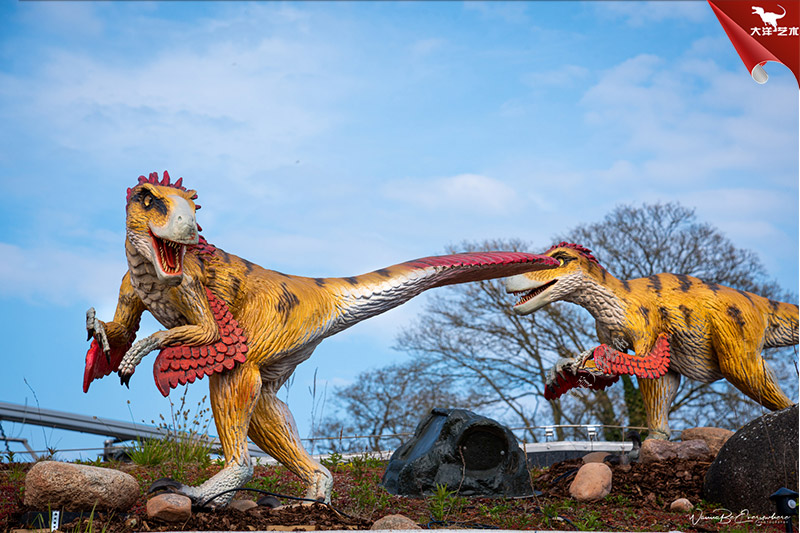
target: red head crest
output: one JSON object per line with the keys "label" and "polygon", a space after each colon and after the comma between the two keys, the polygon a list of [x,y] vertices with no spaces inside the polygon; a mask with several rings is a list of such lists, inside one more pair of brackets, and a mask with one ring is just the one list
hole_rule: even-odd
{"label": "red head crest", "polygon": [[[184,191],[188,190],[182,185],[183,177],[179,178],[176,182],[172,183],[170,181],[170,177],[166,169],[163,173],[163,177],[159,182],[158,173],[156,172],[151,172],[148,177],[141,175],[139,176],[137,185],[140,185],[144,183],[149,183],[154,185],[172,187]],[[127,189],[126,203],[129,201],[132,193],[132,188]],[[197,197],[196,192],[191,198],[194,201]],[[200,209],[200,205],[195,204],[195,209]]]}
{"label": "red head crest", "polygon": [[601,266],[599,262],[592,254],[591,250],[581,245],[573,243],[563,241],[550,247],[545,253],[548,253],[553,250],[559,248],[569,248],[575,250],[592,262],[599,266]]}

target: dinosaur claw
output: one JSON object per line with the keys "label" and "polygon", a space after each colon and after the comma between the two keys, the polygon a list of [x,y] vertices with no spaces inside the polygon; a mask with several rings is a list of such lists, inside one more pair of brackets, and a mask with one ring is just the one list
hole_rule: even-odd
{"label": "dinosaur claw", "polygon": [[129,383],[131,376],[130,374],[120,374],[120,381],[121,385],[125,385],[129,390]]}

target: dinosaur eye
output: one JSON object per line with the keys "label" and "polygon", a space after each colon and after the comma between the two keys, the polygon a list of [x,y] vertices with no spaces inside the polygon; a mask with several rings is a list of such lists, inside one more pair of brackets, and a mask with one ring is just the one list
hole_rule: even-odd
{"label": "dinosaur eye", "polygon": [[148,208],[151,206],[153,200],[152,196],[148,194],[143,198],[142,202],[145,207]]}

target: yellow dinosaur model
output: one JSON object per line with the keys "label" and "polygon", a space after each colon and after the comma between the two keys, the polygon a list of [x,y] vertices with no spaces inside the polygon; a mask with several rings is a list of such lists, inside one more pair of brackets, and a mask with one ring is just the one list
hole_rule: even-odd
{"label": "yellow dinosaur model", "polygon": [[[157,387],[166,396],[171,388],[209,375],[211,404],[225,459],[225,468],[197,488],[166,480],[156,488],[171,488],[202,504],[212,497],[211,506],[225,506],[234,493],[218,494],[242,487],[252,475],[247,438],[299,476],[308,487],[306,497],[329,502],[332,486],[332,475],[303,449],[288,407],[276,397],[281,386],[324,338],[397,306],[431,287],[501,277],[559,264],[554,258],[511,252],[472,253],[422,258],[354,277],[338,278],[313,278],[292,276],[266,269],[210,245],[200,235],[195,216],[197,193],[182,186],[182,178],[171,184],[167,172],[159,182],[157,173],[139,177],[139,184],[128,190],[125,246],[129,269],[123,278],[114,319],[110,323],[97,320],[94,309],[87,311],[87,328],[92,344],[87,354],[83,389],[86,393],[91,381],[117,370],[122,383],[127,385],[138,363],[151,351],[161,350],[153,366]],[[167,328],[133,343],[141,315],[146,309]]]}
{"label": "yellow dinosaur model", "polygon": [[[703,281],[690,276],[664,273],[631,280],[620,280],[608,273],[592,255],[591,251],[579,245],[561,242],[543,254],[559,261],[559,268],[516,275],[506,280],[506,290],[521,297],[512,309],[519,314],[529,314],[552,302],[562,300],[580,305],[593,316],[601,345],[576,357],[561,359],[550,372],[545,393],[546,399],[554,399],[573,387],[604,388],[616,381],[620,374],[636,375],[644,401],[650,437],[669,438],[668,413],[682,376],[702,382],[711,382],[724,378],[753,400],[772,410],[785,408],[793,404],[781,390],[761,353],[763,348],[796,345],[798,341],[798,305],[769,300],[758,295]],[[632,349],[634,354],[624,353]]]}

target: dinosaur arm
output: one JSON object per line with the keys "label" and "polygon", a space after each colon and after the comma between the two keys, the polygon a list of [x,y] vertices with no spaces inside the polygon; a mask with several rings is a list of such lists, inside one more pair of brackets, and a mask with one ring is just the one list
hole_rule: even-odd
{"label": "dinosaur arm", "polygon": [[142,301],[136,296],[130,281],[130,274],[126,273],[122,281],[116,311],[112,322],[104,322],[96,318],[94,309],[90,308],[87,312],[87,329],[89,337],[92,342],[86,356],[83,389],[87,393],[91,381],[101,378],[117,370],[124,355],[131,346],[139,326],[140,319],[145,307]]}
{"label": "dinosaur arm", "polygon": [[637,352],[643,355],[633,355],[618,351],[605,344],[586,351],[574,358],[561,359],[548,374],[545,390],[545,399],[554,400],[572,388],[580,387],[597,390],[606,388],[616,382],[620,375],[626,374],[648,379],[659,379],[667,373],[670,359],[669,339],[667,333],[661,333],[651,347],[645,348],[638,347]]}
{"label": "dinosaur arm", "polygon": [[173,346],[197,346],[206,345],[214,342],[220,338],[219,330],[210,307],[205,287],[199,281],[191,280],[172,290],[171,296],[171,303],[174,307],[188,323],[165,330],[158,331],[135,343],[125,354],[119,366],[119,371],[121,382],[127,384],[136,367],[147,354],[153,351]]}
{"label": "dinosaur arm", "polygon": [[604,344],[599,346],[593,350],[594,363],[598,370],[605,374],[612,375],[631,374],[639,378],[656,379],[666,374],[670,359],[670,347],[667,333],[661,332],[650,349],[643,349],[637,345],[637,354],[633,355],[618,351]]}
{"label": "dinosaur arm", "polygon": [[518,252],[476,252],[427,257],[402,263],[353,278],[328,278],[320,281],[334,285],[334,293],[338,295],[341,312],[333,332],[339,331],[357,322],[384,312],[401,304],[429,289],[446,285],[491,279],[558,266],[558,261],[549,257]]}

